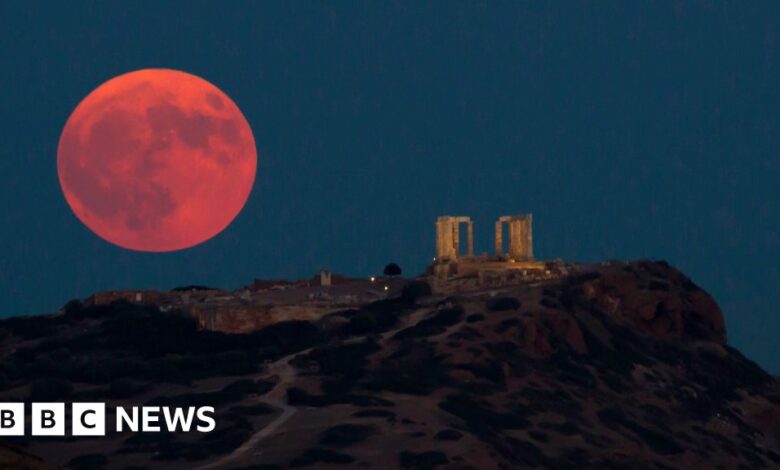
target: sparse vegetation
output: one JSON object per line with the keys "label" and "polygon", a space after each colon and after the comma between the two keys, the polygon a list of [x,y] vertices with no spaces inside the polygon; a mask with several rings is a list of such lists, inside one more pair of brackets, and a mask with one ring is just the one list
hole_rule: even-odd
{"label": "sparse vegetation", "polygon": [[439,432],[434,436],[436,440],[451,441],[456,441],[460,440],[463,436],[461,432],[454,430],[450,429],[446,429]]}
{"label": "sparse vegetation", "polygon": [[317,407],[323,407],[338,404],[350,404],[360,407],[388,407],[395,406],[393,402],[381,398],[368,395],[352,394],[331,394],[317,395],[311,394],[302,389],[295,387],[287,389],[287,395],[289,404],[294,405]]}
{"label": "sparse vegetation", "polygon": [[158,397],[145,404],[148,406],[170,406],[174,407],[207,406],[219,406],[236,402],[240,400],[245,396],[249,394],[262,394],[268,391],[273,385],[265,382],[256,382],[246,379],[242,379],[226,386],[219,391],[200,393],[193,393],[164,397]]}
{"label": "sparse vegetation", "polygon": [[142,393],[150,387],[146,384],[143,384],[127,378],[121,378],[112,382],[109,386],[107,397],[111,399],[127,399]]}
{"label": "sparse vegetation", "polygon": [[307,354],[298,356],[295,361],[299,366],[304,367],[310,364],[316,364],[319,370],[320,374],[328,376],[336,376],[353,375],[360,372],[366,363],[369,355],[381,349],[380,347],[373,339],[367,339],[357,343],[328,345],[315,348]]}
{"label": "sparse vegetation", "polygon": [[404,451],[399,454],[399,463],[402,469],[430,469],[442,465],[446,465],[450,462],[447,457],[443,452],[437,451],[430,451],[418,453],[410,451]]}
{"label": "sparse vegetation", "polygon": [[415,280],[408,283],[403,287],[401,294],[401,298],[405,303],[414,304],[419,299],[431,295],[432,292],[430,284],[424,281],[419,281]]}
{"label": "sparse vegetation", "polygon": [[435,348],[429,343],[410,341],[402,346],[393,354],[381,361],[377,367],[373,368],[362,383],[365,388],[374,391],[386,390],[398,393],[417,395],[426,395],[437,389],[442,387],[449,382],[449,368],[445,363],[443,357],[437,354]]}
{"label": "sparse vegetation", "polygon": [[393,412],[388,410],[380,409],[369,409],[357,411],[351,415],[354,417],[367,418],[372,417],[393,418],[397,415]]}
{"label": "sparse vegetation", "polygon": [[65,401],[70,398],[73,392],[73,386],[71,382],[63,379],[58,379],[54,378],[50,379],[37,379],[31,384],[30,388],[29,401],[38,402],[52,402]]}
{"label": "sparse vegetation", "polygon": [[103,470],[107,468],[108,462],[108,458],[102,454],[86,454],[72,459],[69,463],[69,467],[81,470]]}
{"label": "sparse vegetation", "polygon": [[486,307],[488,311],[492,311],[497,312],[497,311],[516,310],[520,308],[521,304],[519,300],[515,298],[511,297],[499,297],[494,299],[490,299],[487,303]]}
{"label": "sparse vegetation", "polygon": [[256,403],[258,404],[248,405],[249,406],[240,405],[234,406],[229,409],[230,413],[241,416],[256,416],[272,414],[275,410],[270,406],[264,403]]}
{"label": "sparse vegetation", "polygon": [[356,443],[363,441],[376,431],[373,426],[360,424],[342,424],[330,428],[321,434],[319,444],[325,446],[330,447],[343,448],[348,447]]}
{"label": "sparse vegetation", "polygon": [[422,320],[415,325],[400,331],[392,337],[395,340],[399,340],[413,338],[418,338],[436,335],[444,332],[449,327],[455,325],[460,322],[464,314],[463,308],[459,306],[442,309],[435,313],[432,317]]}
{"label": "sparse vegetation", "polygon": [[393,277],[395,276],[399,276],[403,273],[399,265],[395,263],[390,263],[385,266],[383,273],[385,276],[389,276]]}
{"label": "sparse vegetation", "polygon": [[313,448],[307,450],[299,457],[290,462],[290,467],[301,467],[314,465],[319,463],[328,464],[339,464],[344,465],[353,463],[355,460],[353,456],[327,449],[317,448]]}

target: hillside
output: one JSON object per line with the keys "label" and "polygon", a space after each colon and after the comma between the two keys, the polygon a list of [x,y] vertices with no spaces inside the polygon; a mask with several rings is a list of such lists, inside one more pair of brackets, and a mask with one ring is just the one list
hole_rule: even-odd
{"label": "hillside", "polygon": [[278,322],[254,333],[236,334],[200,330],[191,315],[123,302],[91,307],[72,302],[60,315],[0,321],[0,401],[108,401],[114,404],[215,405],[218,429],[210,434],[111,434],[104,438],[8,438],[8,442],[55,465],[76,468],[353,468],[698,468],[721,465],[727,468],[771,468],[780,466],[780,387],[777,380],[728,345],[723,317],[715,301],[681,273],[660,261],[592,265],[564,278],[444,296],[430,294],[422,282],[409,282],[399,296],[328,314],[320,319]]}

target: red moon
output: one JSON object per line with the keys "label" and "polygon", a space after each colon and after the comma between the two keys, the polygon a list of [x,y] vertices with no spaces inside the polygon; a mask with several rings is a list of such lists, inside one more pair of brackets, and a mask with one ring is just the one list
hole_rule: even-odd
{"label": "red moon", "polygon": [[235,103],[216,86],[196,76],[179,71],[164,69],[145,69],[121,75],[105,82],[84,98],[69,117],[60,138],[57,157],[59,181],[68,204],[80,220],[101,238],[127,249],[152,252],[166,252],[195,246],[215,236],[229,225],[246,203],[254,182],[257,164],[255,141],[248,123]]}

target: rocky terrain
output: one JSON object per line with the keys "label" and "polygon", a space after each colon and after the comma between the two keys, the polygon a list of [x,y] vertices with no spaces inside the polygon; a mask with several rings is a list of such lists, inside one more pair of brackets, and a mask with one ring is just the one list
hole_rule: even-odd
{"label": "rocky terrain", "polygon": [[213,405],[217,410],[217,430],[207,434],[110,434],[103,438],[7,438],[0,450],[1,468],[141,469],[424,468],[775,468],[780,466],[780,387],[777,380],[728,345],[722,314],[714,300],[681,273],[662,262],[645,261],[587,266],[561,279],[463,292],[450,296],[432,295],[424,281],[410,281],[397,296],[329,314],[316,320],[281,321],[253,333],[233,334],[202,330],[191,316],[122,301],[90,307],[73,301],[58,315],[0,321],[0,401],[107,401],[115,405],[165,404],[177,406]]}
{"label": "rocky terrain", "polygon": [[47,468],[47,466],[42,459],[31,455],[18,448],[1,443],[0,444],[0,469],[7,470],[17,469],[40,470]]}

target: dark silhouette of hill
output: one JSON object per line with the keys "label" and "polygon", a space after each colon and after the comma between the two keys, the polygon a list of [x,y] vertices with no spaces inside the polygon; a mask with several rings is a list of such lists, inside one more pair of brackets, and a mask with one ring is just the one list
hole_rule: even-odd
{"label": "dark silhouette of hill", "polygon": [[285,468],[289,467],[456,468],[775,468],[780,466],[780,389],[776,379],[728,345],[722,313],[713,299],[684,275],[661,261],[595,265],[563,279],[468,292],[446,297],[434,295],[423,281],[412,281],[400,296],[329,314],[316,321],[284,321],[250,334],[235,335],[201,330],[187,314],[121,302],[92,308],[71,302],[60,315],[12,319],[1,321],[0,401],[38,397],[54,400],[185,406],[211,404],[217,408],[217,431],[205,435],[153,434],[112,434],[94,442],[90,452],[68,453],[70,437],[55,439],[16,438],[8,441],[57,464],[83,468],[135,466],[145,468]]}

